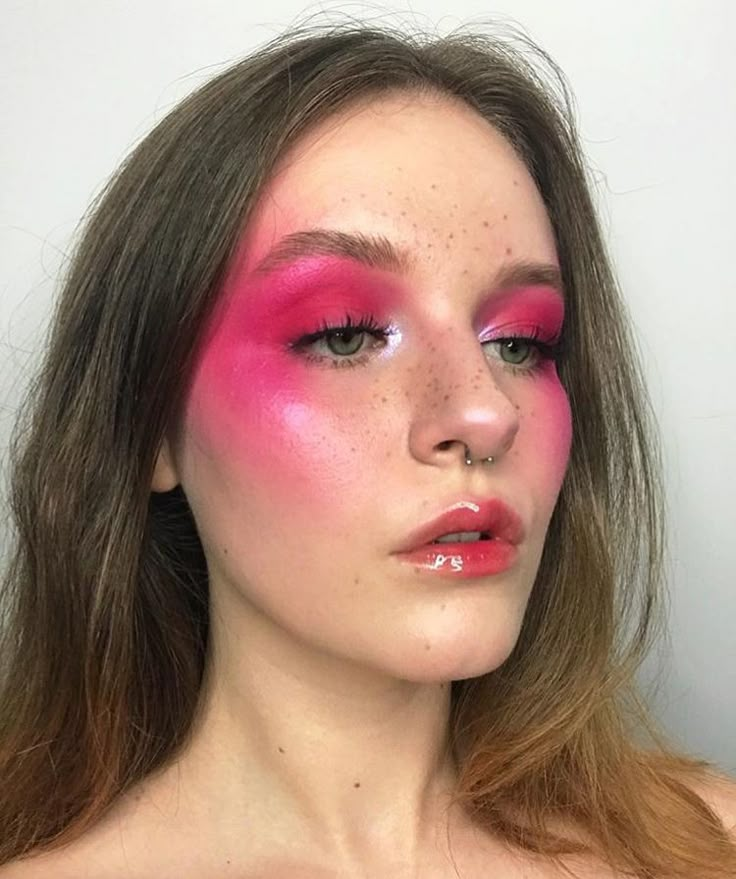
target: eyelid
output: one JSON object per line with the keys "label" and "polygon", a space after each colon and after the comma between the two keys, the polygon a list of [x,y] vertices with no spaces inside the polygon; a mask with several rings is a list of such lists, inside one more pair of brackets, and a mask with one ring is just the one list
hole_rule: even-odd
{"label": "eyelid", "polygon": [[546,329],[538,322],[528,322],[510,321],[492,329],[491,334],[481,339],[481,343],[496,341],[506,338],[518,338],[529,337],[543,342],[549,345],[553,345],[560,341],[562,334],[562,328],[555,328],[551,332]]}

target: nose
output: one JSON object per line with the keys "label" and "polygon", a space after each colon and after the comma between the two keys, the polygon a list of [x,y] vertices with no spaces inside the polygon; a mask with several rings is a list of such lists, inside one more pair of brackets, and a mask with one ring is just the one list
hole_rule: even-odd
{"label": "nose", "polygon": [[500,461],[513,444],[520,422],[515,404],[508,394],[508,389],[513,387],[514,378],[508,373],[503,377],[503,365],[499,358],[494,364],[488,361],[491,356],[483,347],[472,329],[466,331],[455,328],[436,335],[436,342],[425,348],[413,374],[414,391],[408,394],[417,401],[409,437],[410,450],[416,459],[436,466],[465,466],[466,452],[474,462],[492,456],[495,462]]}

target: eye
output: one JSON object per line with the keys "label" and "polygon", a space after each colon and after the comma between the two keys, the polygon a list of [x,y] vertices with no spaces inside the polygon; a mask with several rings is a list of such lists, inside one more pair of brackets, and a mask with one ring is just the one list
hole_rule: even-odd
{"label": "eye", "polygon": [[[393,331],[392,327],[379,324],[373,315],[362,316],[354,323],[351,315],[346,315],[343,324],[329,325],[324,321],[320,330],[303,336],[288,345],[306,359],[313,362],[326,362],[337,368],[358,366],[368,359],[368,355],[362,355],[355,360],[355,356],[361,349],[366,336],[370,335],[377,341],[384,341]],[[314,354],[310,349],[318,344],[323,345],[327,348],[327,355]]]}
{"label": "eye", "polygon": [[[541,329],[535,326],[527,335],[509,336],[487,341],[483,345],[501,345],[502,361],[514,375],[533,375],[544,370],[550,361],[555,362],[560,360],[564,352],[564,345],[562,339],[555,341],[544,341],[541,337]],[[527,365],[528,354],[523,356],[518,360],[509,362],[505,358],[504,353],[515,357],[519,354],[518,350],[519,346],[525,349],[531,349],[533,353],[531,364]]]}
{"label": "eye", "polygon": [[[348,368],[362,365],[370,359],[370,353],[358,354],[363,349],[366,336],[372,336],[376,342],[383,342],[395,331],[394,327],[379,324],[373,315],[362,316],[355,323],[350,315],[346,315],[343,324],[328,324],[325,320],[320,330],[305,335],[288,344],[290,348],[309,361],[337,368]],[[545,369],[549,361],[558,361],[564,352],[562,341],[546,341],[542,339],[542,329],[536,325],[525,335],[507,336],[487,341],[481,344],[500,346],[501,361],[513,375],[533,375]],[[319,345],[327,352],[316,355],[312,349]]]}
{"label": "eye", "polygon": [[[367,329],[362,329],[358,326],[349,328],[332,330],[326,333],[324,337],[330,349],[335,353],[340,355],[351,356],[357,354],[367,333]],[[358,344],[355,343],[357,339]]]}

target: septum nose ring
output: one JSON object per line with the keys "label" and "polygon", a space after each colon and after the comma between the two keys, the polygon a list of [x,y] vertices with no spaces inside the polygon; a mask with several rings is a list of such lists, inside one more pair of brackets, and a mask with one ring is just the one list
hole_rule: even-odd
{"label": "septum nose ring", "polygon": [[[473,463],[472,459],[470,456],[468,448],[466,444],[465,449],[465,462],[467,466]],[[494,459],[493,459],[492,455],[488,457],[483,459],[479,459],[479,462],[485,462],[492,463]]]}

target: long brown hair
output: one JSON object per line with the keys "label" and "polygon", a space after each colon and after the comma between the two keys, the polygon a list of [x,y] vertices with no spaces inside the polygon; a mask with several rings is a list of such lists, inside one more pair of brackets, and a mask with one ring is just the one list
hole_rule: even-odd
{"label": "long brown hair", "polygon": [[664,503],[657,433],[628,319],[590,195],[590,179],[576,132],[574,98],[557,64],[520,31],[497,38],[478,30],[441,36],[352,22],[294,27],[209,81],[175,107],[130,154],[96,201],[77,244],[53,314],[43,362],[24,400],[11,441],[10,498],[14,543],[2,586],[4,623],[0,657],[0,863],[68,843],[89,829],[124,791],[180,754],[192,727],[203,681],[208,633],[208,578],[202,547],[184,492],[151,493],[151,477],[160,442],[179,422],[197,344],[258,193],[278,159],[300,134],[356,100],[393,92],[460,97],[506,136],[523,158],[544,199],[554,228],[568,301],[560,378],[569,395],[575,425],[571,456],[518,642],[508,660],[487,676],[452,683],[451,741],[460,776],[456,797],[479,824],[528,850],[549,855],[588,851],[642,879],[734,876],[736,849],[720,819],[694,789],[717,767],[678,752],[654,723],[633,675],[664,628]]}

